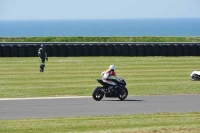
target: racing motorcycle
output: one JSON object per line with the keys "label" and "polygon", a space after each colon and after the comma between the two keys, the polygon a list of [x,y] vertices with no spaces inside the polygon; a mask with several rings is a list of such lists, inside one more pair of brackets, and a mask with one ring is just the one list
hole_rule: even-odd
{"label": "racing motorcycle", "polygon": [[118,82],[116,86],[113,86],[108,84],[101,79],[97,79],[97,82],[101,84],[103,86],[97,86],[93,91],[92,95],[94,100],[99,101],[104,97],[105,94],[105,97],[117,97],[121,100],[127,99],[126,98],[128,95],[128,91],[126,87],[126,83],[124,79],[123,80],[121,77],[120,82]]}

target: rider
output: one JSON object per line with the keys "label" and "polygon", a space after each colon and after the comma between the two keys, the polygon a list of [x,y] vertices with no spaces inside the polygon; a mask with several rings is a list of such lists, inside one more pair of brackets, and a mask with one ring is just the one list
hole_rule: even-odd
{"label": "rider", "polygon": [[120,80],[116,75],[115,70],[115,66],[114,65],[110,65],[109,67],[110,68],[106,70],[101,73],[102,78],[103,82],[105,82],[109,84],[109,86],[110,84],[112,88],[115,88],[118,82],[119,84]]}
{"label": "rider", "polygon": [[45,58],[48,62],[48,58],[46,53],[45,46],[44,44],[41,44],[41,48],[39,48],[38,53],[38,54],[40,61],[41,65],[40,63],[40,72],[44,72],[45,62]]}

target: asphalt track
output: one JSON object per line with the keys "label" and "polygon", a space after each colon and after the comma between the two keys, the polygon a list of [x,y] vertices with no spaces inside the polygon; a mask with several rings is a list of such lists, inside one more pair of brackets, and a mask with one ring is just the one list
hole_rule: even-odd
{"label": "asphalt track", "polygon": [[195,95],[177,95],[155,96],[129,96],[125,101],[120,101],[116,98],[103,98],[102,101],[95,101],[90,97],[71,97],[49,98],[43,98],[21,99],[0,99],[0,120],[11,119],[16,119],[39,118],[49,118],[64,117],[87,116],[103,116],[112,115],[135,114],[142,114],[164,112],[176,113],[179,112],[200,112],[200,94]]}

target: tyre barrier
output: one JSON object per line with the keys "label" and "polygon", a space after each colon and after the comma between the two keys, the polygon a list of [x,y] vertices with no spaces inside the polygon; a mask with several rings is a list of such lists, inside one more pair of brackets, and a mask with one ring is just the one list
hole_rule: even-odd
{"label": "tyre barrier", "polygon": [[59,52],[59,57],[63,57],[67,56],[67,46],[64,44],[58,44],[58,52],[59,50],[58,54]]}
{"label": "tyre barrier", "polygon": [[182,55],[185,56],[190,56],[191,52],[190,54],[191,48],[192,47],[188,44],[182,44]]}
{"label": "tyre barrier", "polygon": [[144,48],[145,48],[143,44],[136,44],[136,46],[137,54],[135,55],[140,56],[144,56],[145,55],[144,52]]}
{"label": "tyre barrier", "polygon": [[[46,51],[48,56],[63,57],[72,56],[200,56],[200,43],[52,43],[50,44],[46,43]],[[16,44],[18,43],[0,43],[0,57],[33,57],[38,56],[38,49],[40,48],[40,44],[38,43]]]}
{"label": "tyre barrier", "polygon": [[198,52],[197,56],[200,56],[200,43],[196,45],[199,47],[197,48]]}
{"label": "tyre barrier", "polygon": [[98,46],[98,56],[105,56],[106,55],[105,48],[106,48],[104,44],[97,44]]}
{"label": "tyre barrier", "polygon": [[74,50],[75,54],[73,55],[78,56],[82,56],[82,45],[80,44],[74,44],[74,48],[76,48]]}
{"label": "tyre barrier", "polygon": [[2,45],[0,45],[0,58],[2,55],[2,51],[1,48],[2,50]]}
{"label": "tyre barrier", "polygon": [[190,51],[191,49],[190,53],[191,51],[191,56],[198,56],[198,45],[192,44],[190,44]]}
{"label": "tyre barrier", "polygon": [[74,52],[75,54],[74,49],[74,45],[72,44],[68,44],[67,46],[66,44],[67,50],[67,56],[74,56],[75,55]]}
{"label": "tyre barrier", "polygon": [[90,45],[86,44],[82,44],[82,56],[90,56]]}
{"label": "tyre barrier", "polygon": [[129,56],[129,45],[125,44],[121,44],[121,56]]}
{"label": "tyre barrier", "polygon": [[105,44],[105,50],[106,56],[114,56],[114,51],[113,44]]}
{"label": "tyre barrier", "polygon": [[31,45],[27,45],[27,55],[28,57],[32,57],[36,56],[35,49],[35,48],[34,44],[29,44]]}
{"label": "tyre barrier", "polygon": [[168,56],[168,48],[167,44],[159,44],[160,50],[159,54],[160,52],[160,56]]}
{"label": "tyre barrier", "polygon": [[121,56],[121,50],[122,48],[120,44],[113,44],[113,53],[114,51],[113,55],[116,56]]}
{"label": "tyre barrier", "polygon": [[152,44],[152,56],[160,56],[160,48],[159,44]]}
{"label": "tyre barrier", "polygon": [[98,56],[98,45],[96,44],[89,44],[90,48],[90,55],[93,56]]}
{"label": "tyre barrier", "polygon": [[18,46],[17,45],[10,45],[10,56],[13,57],[18,57],[19,56],[18,53],[19,55]]}
{"label": "tyre barrier", "polygon": [[144,47],[145,51],[144,49],[145,56],[152,56],[152,45],[145,44],[144,46],[145,48]]}
{"label": "tyre barrier", "polygon": [[167,45],[168,49],[168,56],[175,56],[175,45],[173,44],[169,44]]}
{"label": "tyre barrier", "polygon": [[132,56],[136,56],[136,45],[134,44],[128,44],[129,46],[129,54],[127,55]]}
{"label": "tyre barrier", "polygon": [[18,52],[19,57],[27,57],[27,46],[25,45],[18,45],[19,49],[18,51],[19,53]]}
{"label": "tyre barrier", "polygon": [[8,45],[3,45],[1,46],[2,52],[2,56],[5,57],[10,57],[10,46]]}
{"label": "tyre barrier", "polygon": [[[57,48],[59,48],[57,44],[50,44],[50,46],[51,56],[58,57],[59,55],[59,49]],[[47,52],[48,54],[48,51]]]}

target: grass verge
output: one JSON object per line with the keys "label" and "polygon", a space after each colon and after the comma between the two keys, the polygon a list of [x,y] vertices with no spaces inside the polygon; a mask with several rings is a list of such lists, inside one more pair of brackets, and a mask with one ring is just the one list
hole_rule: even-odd
{"label": "grass verge", "polygon": [[0,132],[7,133],[11,133],[9,132],[16,133],[28,133],[26,132],[33,133],[56,133],[69,132],[73,133],[77,132],[86,133],[125,133],[179,133],[200,133],[200,113],[192,113],[174,113],[172,114],[168,113],[146,114],[132,115],[110,116],[86,117],[61,118],[49,119],[35,119],[13,120],[0,120]]}
{"label": "grass verge", "polygon": [[0,37],[0,42],[200,42],[200,37],[158,37],[145,36],[141,37],[26,37],[12,38]]}

